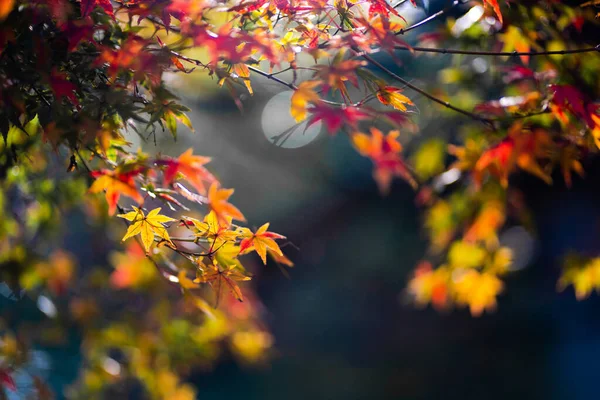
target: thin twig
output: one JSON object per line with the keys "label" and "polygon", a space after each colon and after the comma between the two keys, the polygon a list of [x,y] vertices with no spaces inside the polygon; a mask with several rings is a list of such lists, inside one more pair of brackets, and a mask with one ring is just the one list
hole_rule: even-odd
{"label": "thin twig", "polygon": [[402,35],[410,31],[420,27],[453,10],[457,5],[461,4],[461,0],[454,0],[451,5],[444,9],[439,11],[424,19],[419,22],[412,25],[406,28],[401,29],[394,35]]}

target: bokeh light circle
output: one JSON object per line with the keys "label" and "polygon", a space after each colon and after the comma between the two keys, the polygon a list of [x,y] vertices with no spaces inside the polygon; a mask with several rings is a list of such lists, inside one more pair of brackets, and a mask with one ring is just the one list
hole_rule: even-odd
{"label": "bokeh light circle", "polygon": [[310,143],[319,135],[322,125],[320,121],[309,126],[307,120],[297,123],[290,113],[291,98],[294,91],[284,91],[273,96],[266,105],[263,111],[261,121],[263,133],[268,140],[277,146],[284,148],[297,148],[302,147]]}

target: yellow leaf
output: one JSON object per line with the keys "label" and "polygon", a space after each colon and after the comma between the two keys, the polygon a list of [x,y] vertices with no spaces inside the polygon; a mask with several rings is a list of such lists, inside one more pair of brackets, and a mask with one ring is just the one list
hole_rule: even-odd
{"label": "yellow leaf", "polygon": [[486,251],[474,243],[463,241],[458,241],[453,243],[448,254],[448,260],[451,266],[459,268],[474,268],[483,265],[486,255]]}
{"label": "yellow leaf", "polygon": [[446,146],[443,140],[437,139],[433,139],[427,141],[420,146],[418,151],[413,155],[413,166],[416,173],[422,180],[426,180],[443,171],[444,167],[444,163]]}
{"label": "yellow leaf", "polygon": [[232,65],[232,71],[236,76],[237,74],[238,78],[242,79],[249,92],[252,96],[253,90],[251,85],[250,76],[250,71],[246,64],[240,63]]}
{"label": "yellow leaf", "polygon": [[[520,29],[514,26],[509,26],[504,34],[499,35],[501,39],[504,44],[502,51],[507,52],[516,51],[525,53],[530,51],[530,46],[526,38]],[[520,55],[521,60],[524,64],[528,64],[529,60],[529,55]]]}
{"label": "yellow leaf", "polygon": [[199,285],[195,283],[190,279],[186,276],[186,272],[184,270],[180,270],[178,274],[178,278],[180,286],[184,289],[194,289],[199,287]]}
{"label": "yellow leaf", "polygon": [[456,303],[464,305],[468,305],[473,316],[478,316],[482,314],[484,310],[491,310],[495,309],[497,295],[502,291],[503,285],[501,280],[491,273],[481,273],[473,269],[469,269],[462,272],[455,280],[453,286],[453,290],[456,297]]}
{"label": "yellow leaf", "polygon": [[155,235],[165,240],[174,246],[170,239],[169,235],[163,224],[175,220],[171,218],[160,214],[159,215],[161,208],[152,209],[147,215],[144,215],[143,211],[134,206],[134,211],[124,214],[120,214],[117,216],[132,222],[122,240],[124,241],[131,237],[135,236],[139,234],[145,249],[147,253],[155,239]]}
{"label": "yellow leaf", "polygon": [[558,289],[563,290],[569,285],[573,286],[575,290],[576,299],[581,300],[589,296],[594,289],[597,291],[600,290],[600,258],[595,258],[581,265],[568,265],[561,276],[558,283]]}
{"label": "yellow leaf", "polygon": [[237,232],[230,230],[232,218],[228,216],[224,217],[224,220],[219,220],[216,213],[212,210],[205,217],[203,221],[200,221],[196,219],[190,218],[190,220],[194,225],[197,230],[197,236],[213,240],[213,247],[221,245],[223,242],[228,241],[235,242],[238,235]]}
{"label": "yellow leaf", "polygon": [[313,90],[322,83],[320,82],[322,81],[314,80],[312,81],[305,81],[298,86],[291,98],[291,105],[290,112],[293,118],[298,122],[299,122],[307,118],[307,108],[309,104],[318,102],[320,99],[319,95]]}

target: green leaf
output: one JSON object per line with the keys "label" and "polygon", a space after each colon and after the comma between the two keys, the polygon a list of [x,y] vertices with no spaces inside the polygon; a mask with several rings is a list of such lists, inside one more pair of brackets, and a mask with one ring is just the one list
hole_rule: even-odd
{"label": "green leaf", "polygon": [[175,139],[177,138],[177,120],[174,113],[171,111],[166,111],[164,115],[164,119],[166,123],[167,128],[171,131],[172,134]]}

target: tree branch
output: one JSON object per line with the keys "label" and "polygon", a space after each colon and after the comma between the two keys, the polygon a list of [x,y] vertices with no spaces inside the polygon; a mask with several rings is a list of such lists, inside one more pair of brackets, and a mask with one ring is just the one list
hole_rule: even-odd
{"label": "tree branch", "polygon": [[393,49],[397,50],[432,53],[447,54],[472,55],[489,56],[536,56],[559,55],[564,55],[594,52],[600,52],[600,44],[594,47],[589,47],[580,49],[566,50],[544,51],[516,52],[518,51],[506,52],[480,51],[476,51],[452,49],[437,48],[419,47],[411,47],[397,46]]}
{"label": "tree branch", "polygon": [[369,55],[362,55],[363,58],[393,79],[399,82],[427,98],[454,111],[460,113],[473,119],[484,123],[494,129],[493,120],[460,108],[453,105],[448,102],[441,99],[418,87],[393,72],[373,58]]}

